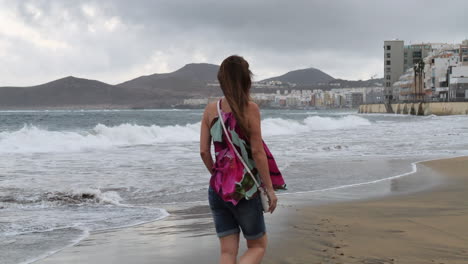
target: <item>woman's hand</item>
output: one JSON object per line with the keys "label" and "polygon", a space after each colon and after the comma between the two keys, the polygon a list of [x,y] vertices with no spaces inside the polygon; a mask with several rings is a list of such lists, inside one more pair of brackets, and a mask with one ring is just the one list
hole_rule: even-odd
{"label": "woman's hand", "polygon": [[269,199],[269,211],[267,212],[273,213],[273,212],[275,209],[276,208],[278,199],[273,189],[267,189],[267,195]]}

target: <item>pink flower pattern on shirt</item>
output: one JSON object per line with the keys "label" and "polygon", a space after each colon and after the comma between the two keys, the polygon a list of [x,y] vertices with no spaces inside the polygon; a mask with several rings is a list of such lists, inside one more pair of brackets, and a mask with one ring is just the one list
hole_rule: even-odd
{"label": "pink flower pattern on shirt", "polygon": [[[251,177],[244,168],[243,165],[234,152],[233,147],[227,140],[221,125],[221,119],[218,117],[213,120],[210,131],[215,149],[215,162],[213,166],[213,173],[210,180],[210,186],[221,196],[223,200],[231,202],[235,205],[243,198],[248,199],[252,198],[257,192],[257,188]],[[261,179],[256,167],[253,159],[250,145],[247,139],[240,129],[234,116],[231,112],[227,113],[221,112],[226,127],[233,143],[247,165],[255,176],[257,181],[261,183]],[[267,157],[270,174],[274,189],[286,189],[286,185],[272,154],[265,143],[263,142],[264,149]]]}

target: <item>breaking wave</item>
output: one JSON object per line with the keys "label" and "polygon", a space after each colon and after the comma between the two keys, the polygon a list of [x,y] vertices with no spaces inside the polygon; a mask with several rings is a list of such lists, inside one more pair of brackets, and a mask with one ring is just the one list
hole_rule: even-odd
{"label": "breaking wave", "polygon": [[[120,147],[142,145],[151,145],[161,143],[192,142],[197,142],[199,138],[200,122],[192,124],[182,125],[160,126],[156,125],[146,126],[125,123],[117,126],[108,126],[99,124],[89,131],[53,131],[44,129],[31,125],[26,125],[22,128],[16,131],[10,131],[0,132],[0,153],[29,153],[70,152],[83,151],[93,149],[105,149],[113,147]],[[293,135],[313,131],[326,130],[349,129],[358,127],[371,125],[370,121],[364,118],[352,115],[337,118],[314,116],[310,116],[300,121],[290,119],[276,118],[267,118],[262,121],[262,130],[264,136],[286,135]]]}
{"label": "breaking wave", "polygon": [[104,192],[99,189],[84,189],[80,190],[60,191],[46,192],[40,195],[32,197],[16,196],[10,195],[0,196],[0,208],[8,208],[13,207],[30,208],[39,207],[43,208],[60,206],[79,205],[94,205],[92,204],[101,205],[121,205],[122,199],[116,191],[110,191]]}
{"label": "breaking wave", "polygon": [[46,192],[33,196],[26,196],[17,192],[9,195],[0,195],[0,211],[5,214],[14,213],[19,209],[22,213],[21,217],[16,216],[16,221],[4,225],[0,225],[0,238],[3,236],[11,236],[35,232],[46,232],[58,229],[76,228],[84,230],[103,230],[135,225],[161,219],[168,216],[167,210],[161,208],[140,206],[131,204],[121,203],[123,200],[116,191],[105,191],[95,188],[80,189],[64,191],[52,191]]}
{"label": "breaking wave", "polygon": [[262,132],[264,136],[285,135],[305,133],[313,131],[348,129],[371,125],[370,121],[362,117],[351,115],[348,116],[337,118],[314,116],[310,116],[301,121],[278,118],[269,118],[262,121]]}
{"label": "breaking wave", "polygon": [[0,153],[63,152],[67,152],[82,151],[92,149],[104,149],[112,147],[119,147],[174,142],[196,141],[199,137],[199,131],[200,123],[182,126],[178,125],[170,126],[143,126],[131,124],[122,124],[117,126],[109,127],[102,124],[97,124],[91,131],[52,131],[43,129],[30,125],[26,125],[22,128],[16,131],[10,132],[0,132]]}

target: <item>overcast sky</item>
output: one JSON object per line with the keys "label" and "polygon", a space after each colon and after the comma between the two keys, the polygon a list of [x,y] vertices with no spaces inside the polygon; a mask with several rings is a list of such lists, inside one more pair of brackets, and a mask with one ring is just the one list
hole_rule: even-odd
{"label": "overcast sky", "polygon": [[232,54],[242,55],[248,60],[257,80],[282,74],[291,70],[312,67],[320,69],[336,78],[353,79],[367,79],[374,75],[383,76],[383,40],[396,38],[411,42],[440,42],[457,43],[468,37],[468,1],[396,0],[344,0],[302,1],[250,0],[246,1],[208,0],[129,1],[125,0],[67,1],[57,0],[27,1],[0,0],[0,86],[19,86],[39,84],[69,75],[99,80],[114,84],[142,75],[174,71],[188,63],[201,62],[220,64],[222,59]]}

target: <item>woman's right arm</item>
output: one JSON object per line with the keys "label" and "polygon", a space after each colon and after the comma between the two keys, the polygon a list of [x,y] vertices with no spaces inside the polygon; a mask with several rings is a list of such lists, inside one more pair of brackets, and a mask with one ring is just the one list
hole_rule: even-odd
{"label": "woman's right arm", "polygon": [[268,162],[266,154],[264,149],[263,142],[261,134],[261,121],[260,110],[257,104],[250,102],[248,107],[247,114],[249,130],[249,138],[251,146],[253,158],[258,171],[259,171],[261,178],[268,195],[270,202],[270,206],[269,211],[271,214],[275,210],[277,202],[277,198],[273,188],[269,172]]}

